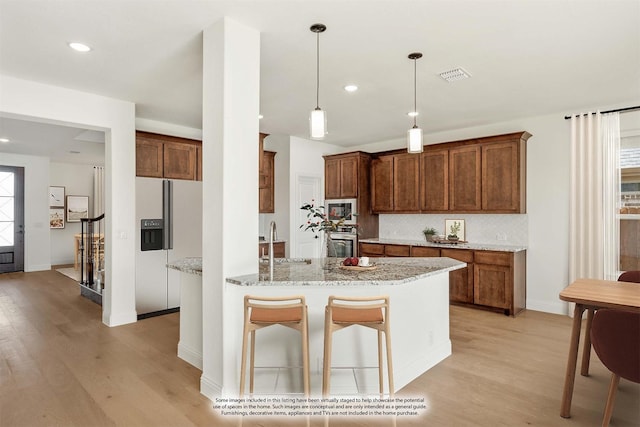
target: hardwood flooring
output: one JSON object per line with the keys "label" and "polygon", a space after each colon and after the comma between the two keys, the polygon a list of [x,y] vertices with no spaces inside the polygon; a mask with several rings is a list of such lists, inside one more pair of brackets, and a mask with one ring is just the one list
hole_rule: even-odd
{"label": "hardwood flooring", "polygon": [[[102,325],[100,307],[79,295],[77,283],[54,271],[0,274],[0,426],[237,426],[238,420],[218,416],[212,408],[212,403],[199,393],[200,371],[176,357],[180,315],[174,314],[142,320],[134,324],[111,328]],[[596,426],[601,424],[610,375],[593,353],[590,377],[577,376],[570,419],[560,418],[559,413],[571,325],[569,317],[526,311],[516,318],[460,307],[451,307],[451,332],[453,355],[405,387],[397,396],[425,396],[429,408],[418,418],[397,418],[397,426]],[[616,427],[640,425],[640,385],[621,380],[611,425]],[[390,419],[329,419],[330,426],[364,426],[393,425]],[[307,425],[306,420],[260,419],[248,418],[241,424],[246,427],[261,426]],[[324,420],[311,419],[310,425],[324,426]]]}

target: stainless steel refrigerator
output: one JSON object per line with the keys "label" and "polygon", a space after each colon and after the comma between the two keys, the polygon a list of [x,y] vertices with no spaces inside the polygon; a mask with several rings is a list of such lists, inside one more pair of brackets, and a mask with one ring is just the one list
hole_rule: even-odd
{"label": "stainless steel refrigerator", "polygon": [[[175,311],[180,305],[180,272],[166,267],[167,263],[180,258],[202,256],[202,181],[170,180],[136,177],[136,221],[137,225],[136,242],[136,310],[139,318],[162,314]],[[157,234],[147,233],[143,229],[143,223],[162,227],[162,231]]]}

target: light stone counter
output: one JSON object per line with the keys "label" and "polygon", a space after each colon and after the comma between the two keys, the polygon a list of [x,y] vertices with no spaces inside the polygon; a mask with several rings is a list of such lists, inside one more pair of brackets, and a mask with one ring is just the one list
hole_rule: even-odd
{"label": "light stone counter", "polygon": [[361,270],[342,268],[340,264],[343,258],[328,259],[288,260],[284,259],[274,264],[274,276],[270,278],[268,272],[268,264],[260,263],[260,273],[227,278],[227,282],[244,286],[368,286],[397,285],[466,267],[465,263],[448,258],[378,258],[372,259],[374,268],[369,270]]}
{"label": "light stone counter", "polygon": [[[367,296],[388,295],[390,299],[390,320],[395,392],[451,354],[451,344],[449,336],[449,271],[464,268],[467,264],[448,258],[417,258],[374,258],[377,269],[360,271],[340,269],[340,258],[331,261],[327,270],[323,259],[301,260],[294,262],[279,262],[274,267],[274,276],[270,279],[267,264],[261,264],[259,273],[227,278],[224,292],[223,333],[224,341],[223,372],[225,372],[223,390],[230,395],[236,394],[239,386],[243,320],[243,300],[245,295],[272,297],[281,296],[304,295],[308,309],[309,325],[309,349],[311,366],[322,366],[325,305],[330,295],[345,296]],[[332,366],[348,368],[377,366],[377,336],[375,332],[363,327],[350,327],[334,335]],[[300,364],[300,336],[285,328],[267,328],[256,333],[256,366],[282,367]],[[377,370],[363,370],[368,374],[358,379],[358,389],[341,388],[340,381],[332,381],[332,393],[342,394],[363,393],[377,393]],[[280,391],[284,393],[300,392],[298,370],[293,369],[287,378],[277,381],[284,386]],[[313,395],[319,395],[322,372],[314,369],[311,381]],[[333,370],[331,375],[339,377],[344,370]],[[259,394],[265,391],[264,387],[254,391]]]}
{"label": "light stone counter", "polygon": [[454,249],[483,250],[491,251],[514,252],[518,252],[527,250],[527,246],[517,245],[502,245],[496,244],[474,243],[445,244],[428,242],[425,240],[398,239],[384,238],[359,239],[359,243],[390,244],[418,246]]}
{"label": "light stone counter", "polygon": [[168,264],[167,263],[167,267],[184,273],[188,273],[197,275],[202,276],[202,257],[190,257],[188,258],[184,258],[173,261]]}

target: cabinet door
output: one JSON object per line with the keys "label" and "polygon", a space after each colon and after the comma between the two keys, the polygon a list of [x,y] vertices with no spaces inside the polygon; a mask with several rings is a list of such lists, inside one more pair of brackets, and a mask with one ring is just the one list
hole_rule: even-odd
{"label": "cabinet door", "polygon": [[511,269],[505,266],[481,264],[474,264],[474,303],[497,308],[507,309],[511,309],[512,294],[513,288],[511,276]]}
{"label": "cabinet door", "polygon": [[342,198],[341,195],[340,183],[341,171],[340,165],[341,161],[340,159],[325,159],[325,199],[338,199]]}
{"label": "cabinet door", "polygon": [[340,159],[340,198],[356,198],[358,195],[358,157],[351,157]]}
{"label": "cabinet door", "polygon": [[371,161],[371,178],[372,208],[373,212],[389,212],[393,211],[394,204],[393,197],[393,156],[382,156]]}
{"label": "cabinet door", "polygon": [[393,175],[393,205],[394,211],[411,212],[419,212],[419,166],[420,156],[413,154],[400,154],[394,156]]}
{"label": "cabinet door", "polygon": [[385,245],[385,256],[390,257],[410,257],[410,245]]}
{"label": "cabinet door", "polygon": [[196,180],[201,181],[202,181],[202,167],[203,163],[202,156],[202,146],[196,146],[197,169],[196,172]]}
{"label": "cabinet door", "polygon": [[417,246],[411,246],[411,257],[440,257],[440,248],[427,247]]}
{"label": "cabinet door", "polygon": [[465,146],[450,149],[449,154],[450,165],[449,174],[449,186],[450,190],[449,199],[449,210],[458,211],[473,211],[481,209],[481,150],[479,146]]}
{"label": "cabinet door", "polygon": [[473,265],[474,257],[474,252],[470,250],[450,249],[441,249],[441,256],[450,258],[467,263],[466,267],[462,269],[451,271],[449,274],[450,301],[468,303],[474,303],[474,269]]}
{"label": "cabinet door", "polygon": [[138,136],[136,139],[136,176],[162,178],[164,173],[163,162],[163,144],[161,141],[157,141]]}
{"label": "cabinet door", "polygon": [[420,190],[421,188],[421,210],[426,211],[444,211],[448,210],[449,204],[449,188],[448,184],[449,178],[449,151],[445,149],[443,150],[427,151],[422,154],[421,163]]}
{"label": "cabinet door", "polygon": [[164,161],[164,178],[174,179],[196,180],[196,145],[170,142],[164,142],[164,151],[163,155]]}
{"label": "cabinet door", "polygon": [[507,142],[503,143],[489,144],[482,147],[482,209],[488,211],[513,212],[520,212],[520,170],[518,142]]}
{"label": "cabinet door", "polygon": [[274,189],[275,161],[275,152],[264,151],[263,158],[263,172],[260,176],[259,195],[259,213],[274,213],[275,209]]}
{"label": "cabinet door", "polygon": [[384,244],[368,243],[360,243],[359,248],[359,252],[360,256],[376,257],[380,257],[384,256],[385,248]]}

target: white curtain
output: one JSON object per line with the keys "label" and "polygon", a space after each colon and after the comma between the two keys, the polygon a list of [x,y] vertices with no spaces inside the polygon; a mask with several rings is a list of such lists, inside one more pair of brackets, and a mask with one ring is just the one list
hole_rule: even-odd
{"label": "white curtain", "polygon": [[93,202],[93,216],[94,218],[104,213],[105,211],[105,184],[104,167],[94,166],[94,179]]}
{"label": "white curtain", "polygon": [[619,272],[619,215],[621,204],[620,183],[621,179],[620,162],[620,126],[619,113],[602,114],[602,134],[604,151],[603,155],[604,169],[603,181],[604,207],[604,274],[606,280],[617,280]]}
{"label": "white curtain", "polygon": [[599,112],[595,114],[588,113],[575,116],[571,118],[571,170],[569,283],[578,278],[615,279],[617,275],[618,253],[617,209],[619,205],[619,115],[601,115]]}

